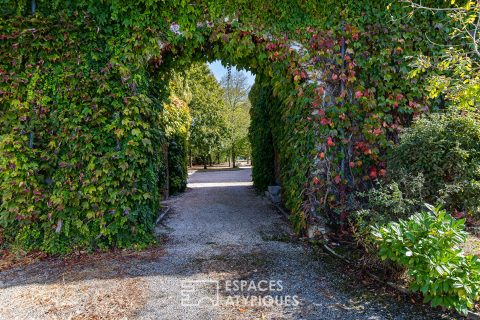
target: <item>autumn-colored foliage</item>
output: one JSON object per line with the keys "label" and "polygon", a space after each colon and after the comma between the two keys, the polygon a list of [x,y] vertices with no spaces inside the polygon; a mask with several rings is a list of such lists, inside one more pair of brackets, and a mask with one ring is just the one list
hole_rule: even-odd
{"label": "autumn-colored foliage", "polygon": [[[390,5],[384,1],[291,1],[226,1],[196,2],[192,5],[186,1],[113,1],[109,3],[85,0],[66,3],[39,1],[33,16],[26,2],[6,1],[0,12],[0,166],[1,214],[0,223],[4,243],[55,253],[67,252],[78,247],[92,247],[144,245],[152,240],[151,233],[165,181],[165,162],[161,151],[167,141],[162,120],[162,108],[168,96],[166,72],[172,67],[189,65],[192,61],[218,59],[247,68],[260,75],[277,103],[270,113],[274,146],[278,147],[281,179],[286,204],[298,230],[304,228],[313,212],[329,215],[333,223],[342,220],[348,210],[348,199],[354,190],[367,188],[378,177],[386,174],[385,150],[396,142],[398,131],[410,123],[413,117],[431,109],[420,79],[414,83],[408,78],[409,64],[406,57],[414,55],[419,49],[434,54],[435,49],[422,41],[424,33],[431,29],[428,12],[412,20],[408,15],[408,9],[401,3]],[[429,36],[432,42],[445,36],[441,30]]]}

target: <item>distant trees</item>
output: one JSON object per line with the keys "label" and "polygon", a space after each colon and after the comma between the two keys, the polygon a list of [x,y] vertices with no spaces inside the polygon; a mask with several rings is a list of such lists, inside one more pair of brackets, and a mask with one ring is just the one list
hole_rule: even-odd
{"label": "distant trees", "polygon": [[206,64],[196,64],[187,72],[186,83],[191,93],[191,100],[189,104],[192,121],[190,132],[189,143],[191,155],[199,157],[206,168],[214,154],[224,148],[228,135],[228,127],[225,104],[223,100],[223,91]]}
{"label": "distant trees", "polygon": [[228,141],[229,153],[233,167],[236,167],[236,160],[237,156],[242,156],[248,159],[251,153],[250,143],[248,137],[248,131],[250,124],[250,117],[249,113],[250,109],[250,102],[248,98],[249,88],[245,73],[236,71],[232,72],[230,72],[222,78],[221,84],[224,91],[224,98],[226,109],[228,124]]}
{"label": "distant trees", "polygon": [[205,169],[213,158],[226,147],[228,139],[228,126],[226,108],[223,99],[223,91],[206,64],[198,63],[180,73],[177,72],[173,77],[175,80],[175,85],[170,88],[176,92],[176,95],[185,100],[188,105],[191,121],[188,138],[189,158],[190,165],[195,160],[202,163]]}
{"label": "distant trees", "polygon": [[231,161],[236,167],[236,158],[240,156],[249,159],[251,152],[248,137],[248,130],[250,123],[249,111],[250,107],[248,96],[249,89],[246,74],[239,72],[235,72],[229,77],[224,77],[219,84],[206,64],[198,63],[184,70],[172,72],[169,86],[171,93],[171,100],[175,101],[164,110],[170,114],[175,111],[170,109],[180,105],[179,99],[188,107],[188,133],[187,138],[189,163],[202,163],[205,169],[214,162]]}

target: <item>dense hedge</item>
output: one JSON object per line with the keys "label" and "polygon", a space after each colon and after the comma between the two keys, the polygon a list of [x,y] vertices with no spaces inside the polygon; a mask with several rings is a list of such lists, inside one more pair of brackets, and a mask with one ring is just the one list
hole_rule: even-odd
{"label": "dense hedge", "polygon": [[166,142],[161,124],[161,111],[146,93],[148,84],[145,78],[137,78],[135,82],[129,82],[129,70],[112,60],[112,49],[87,15],[74,22],[67,22],[67,17],[54,19],[37,17],[29,18],[0,19],[2,38],[0,45],[0,69],[2,80],[0,84],[0,171],[1,209],[0,224],[5,242],[27,249],[38,249],[53,253],[66,252],[79,247],[129,246],[133,244],[144,244],[151,241],[153,224],[159,205],[159,185],[165,184],[162,154],[158,152]]}
{"label": "dense hedge", "polygon": [[187,141],[185,135],[177,133],[170,138],[168,146],[169,187],[169,194],[172,195],[185,191],[187,184],[188,171],[187,170]]}
{"label": "dense hedge", "polygon": [[359,195],[361,209],[356,212],[352,218],[357,235],[362,238],[369,233],[369,227],[375,224],[384,225],[389,222],[408,218],[415,213],[424,209],[424,204],[429,203],[442,206],[457,217],[473,217],[478,220],[480,212],[480,200],[478,196],[480,192],[480,126],[477,115],[466,113],[448,112],[421,117],[412,124],[401,137],[400,143],[390,151],[388,165],[389,175],[373,188]]}
{"label": "dense hedge", "polygon": [[251,124],[249,133],[249,137],[252,148],[252,157],[254,160],[252,172],[252,177],[256,188],[261,191],[266,190],[269,185],[273,185],[275,181],[274,172],[274,157],[273,140],[270,119],[270,114],[271,106],[269,105],[271,92],[268,87],[263,87],[260,78],[257,78],[255,84],[253,85],[249,94],[251,105],[250,113],[251,117]]}
{"label": "dense hedge", "polygon": [[372,188],[365,192],[358,193],[358,209],[352,217],[354,233],[358,240],[368,246],[371,225],[385,225],[389,222],[395,222],[401,219],[405,220],[414,214],[425,209],[425,203],[440,205],[456,217],[473,217],[478,220],[480,207],[480,201],[478,196],[480,192],[480,126],[477,115],[470,113],[459,113],[455,111],[450,111],[445,113],[441,113],[420,117],[401,136],[400,143],[390,151],[388,165],[389,174]]}
{"label": "dense hedge", "polygon": [[[370,252],[375,252],[378,246],[380,258],[391,260],[407,268],[410,276],[408,280],[413,290],[422,292],[426,302],[430,301],[434,307],[439,305],[463,312],[479,299],[480,285],[480,264],[477,258],[465,254],[462,249],[468,235],[465,231],[464,221],[478,220],[480,205],[480,125],[475,114],[450,111],[449,112],[420,117],[401,135],[399,144],[393,148],[389,158],[388,167],[389,173],[386,178],[365,193],[360,193],[361,207],[352,217],[352,226],[357,242]],[[438,205],[436,209],[427,203]],[[439,210],[441,205],[448,210]],[[425,212],[426,205],[430,212]]]}
{"label": "dense hedge", "polygon": [[311,170],[313,154],[315,143],[315,132],[307,128],[303,119],[309,115],[309,109],[305,109],[303,100],[293,103],[286,103],[281,93],[275,94],[271,77],[257,76],[255,83],[249,95],[252,105],[251,113],[252,121],[250,132],[250,137],[252,146],[253,170],[252,174],[255,186],[260,190],[264,190],[268,184],[275,184],[274,161],[274,151],[278,153],[279,159],[278,167],[284,203],[293,213],[290,217],[295,229],[300,232],[308,225],[308,213],[305,209],[305,195],[301,195],[308,186],[308,176]]}

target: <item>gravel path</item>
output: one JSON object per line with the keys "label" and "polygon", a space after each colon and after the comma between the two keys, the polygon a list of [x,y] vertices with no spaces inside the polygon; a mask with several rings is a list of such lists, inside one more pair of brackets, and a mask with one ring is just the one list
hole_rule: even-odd
{"label": "gravel path", "polygon": [[237,170],[213,170],[193,173],[190,177],[188,191],[167,201],[171,209],[168,216],[156,230],[166,240],[164,245],[136,254],[107,254],[71,264],[55,261],[46,261],[0,273],[0,319],[98,319],[103,318],[126,319],[302,319],[417,319],[448,318],[422,305],[411,303],[377,288],[375,293],[365,284],[356,283],[354,276],[349,276],[346,268],[326,255],[314,255],[306,245],[293,239],[288,223],[266,200],[256,195],[251,185],[250,168]]}

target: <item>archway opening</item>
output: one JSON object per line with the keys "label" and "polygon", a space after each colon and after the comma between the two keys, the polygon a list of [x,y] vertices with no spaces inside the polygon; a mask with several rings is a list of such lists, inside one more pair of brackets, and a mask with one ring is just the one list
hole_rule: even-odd
{"label": "archway opening", "polygon": [[[228,79],[219,78],[223,91],[227,91],[230,85],[233,92],[243,91],[243,93],[232,98],[223,99],[231,106],[247,104],[252,100],[256,101],[250,112],[252,116],[248,139],[245,134],[241,137],[249,142],[255,140],[254,146],[246,149],[242,158],[248,158],[250,152],[256,158],[253,170],[253,179],[258,189],[264,191],[268,185],[281,184],[281,175],[292,177],[291,171],[281,172],[282,163],[288,163],[293,155],[281,160],[282,146],[292,147],[303,140],[300,135],[292,126],[299,126],[305,120],[308,109],[304,109],[306,100],[295,106],[297,117],[292,123],[285,123],[285,118],[293,115],[284,114],[286,104],[284,100],[297,90],[300,82],[306,79],[306,72],[299,74],[298,70],[293,70],[301,56],[299,45],[292,45],[287,38],[275,38],[257,35],[253,30],[247,31],[236,21],[223,23],[215,27],[202,23],[198,29],[205,41],[200,44],[193,43],[161,44],[161,56],[151,58],[150,65],[153,69],[152,74],[170,75],[170,71],[181,73],[191,68],[192,63],[202,64],[206,62],[222,64],[227,68],[233,66],[256,75],[256,79],[252,96],[248,98],[248,89],[237,90],[232,83],[228,84]],[[235,151],[230,142],[226,152],[208,151],[200,155],[189,155],[188,164],[200,163],[205,167],[222,157],[234,167]],[[182,31],[178,25],[172,24],[172,29],[179,37],[183,36]],[[238,121],[229,116],[230,127],[239,125]],[[296,57],[289,62],[287,56]],[[273,127],[277,127],[275,134],[271,131]],[[291,110],[294,101],[289,101]],[[301,152],[294,156],[302,157]],[[274,141],[274,134],[279,137]],[[305,144],[298,149],[305,149]],[[298,139],[293,138],[298,133]],[[286,139],[293,139],[287,143]],[[289,135],[284,133],[289,130]],[[304,172],[301,178],[305,178]]]}
{"label": "archway opening", "polygon": [[191,63],[188,67],[170,69],[168,83],[168,100],[165,104],[163,112],[168,144],[165,158],[169,160],[164,174],[168,176],[168,194],[173,194],[184,191],[186,186],[186,171],[211,169],[229,168],[233,169],[251,164],[251,148],[249,135],[250,119],[250,102],[248,98],[249,91],[255,80],[254,75],[244,70],[238,70],[233,66],[222,66],[220,61],[208,64],[204,61]]}

